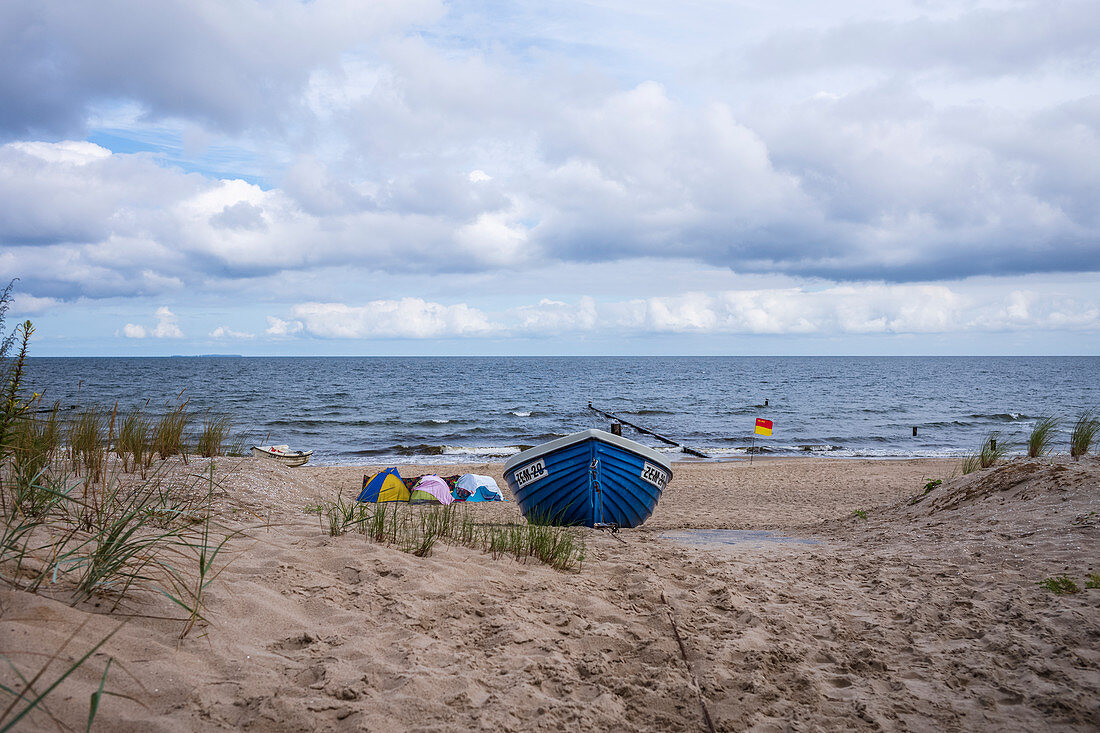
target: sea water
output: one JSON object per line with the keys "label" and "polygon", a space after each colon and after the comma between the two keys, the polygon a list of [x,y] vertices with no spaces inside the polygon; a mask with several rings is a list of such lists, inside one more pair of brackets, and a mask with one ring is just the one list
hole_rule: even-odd
{"label": "sea water", "polygon": [[[500,461],[528,446],[591,427],[609,429],[609,420],[588,409],[588,403],[719,459],[746,456],[752,444],[755,418],[773,420],[773,436],[755,438],[755,448],[771,454],[846,457],[956,456],[976,449],[991,431],[1000,431],[1001,441],[1022,440],[1037,417],[1048,414],[1063,417],[1057,449],[1066,452],[1072,422],[1083,409],[1100,407],[1100,357],[285,357],[175,357],[171,358],[31,358],[25,384],[63,406],[118,403],[120,411],[141,405],[154,412],[184,400],[197,425],[206,411],[229,414],[245,443],[273,443],[314,450],[313,464],[371,464]],[[625,428],[624,435],[680,458],[677,449]]]}

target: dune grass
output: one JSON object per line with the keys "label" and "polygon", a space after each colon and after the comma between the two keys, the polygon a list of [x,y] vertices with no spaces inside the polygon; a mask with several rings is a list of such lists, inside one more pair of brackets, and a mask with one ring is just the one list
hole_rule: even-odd
{"label": "dune grass", "polygon": [[[42,417],[24,414],[10,421],[6,440],[0,444],[0,582],[28,592],[64,593],[75,606],[94,597],[107,601],[112,611],[139,590],[163,593],[185,611],[183,637],[201,620],[205,590],[217,576],[214,566],[233,533],[221,528],[214,511],[214,467],[203,477],[180,475],[177,464],[163,463],[154,473],[146,473],[156,452],[165,459],[181,450],[186,414],[182,407],[167,411],[157,426],[137,409],[116,420],[117,414],[94,405],[80,409],[63,429],[56,406]],[[112,449],[122,458],[123,473],[108,471],[108,458]],[[60,452],[62,434],[68,439],[69,462],[54,459]],[[125,469],[141,469],[140,476],[125,476]],[[116,421],[119,429],[117,443],[112,446]]]}
{"label": "dune grass", "polygon": [[[117,421],[117,408],[85,407],[63,422],[56,404],[52,410],[38,411],[39,395],[24,397],[23,366],[33,328],[27,321],[16,332],[22,336],[18,358],[0,374],[0,582],[22,591],[42,594],[77,605],[94,598],[113,612],[122,604],[161,592],[183,609],[181,637],[190,633],[203,618],[206,590],[225,566],[221,552],[239,531],[229,531],[217,521],[213,469],[204,477],[181,476],[176,465],[151,476],[125,476],[107,471],[111,449],[146,467],[154,450],[164,458],[182,453],[187,416],[183,406],[168,411],[153,431],[140,411]],[[79,627],[33,676],[24,675],[10,658],[2,658],[19,682],[0,686],[0,733],[29,723],[31,713],[45,708],[44,700],[101,648],[117,628],[72,662],[53,681],[50,667],[83,628]],[[91,695],[88,717],[80,726],[90,729],[104,696],[114,694],[104,688],[112,660],[108,658],[97,690]],[[0,356],[5,355],[14,340],[1,334],[11,287],[0,292]],[[74,728],[73,721],[59,721],[49,716],[58,729]]]}
{"label": "dune grass", "polygon": [[1037,419],[1030,433],[1027,442],[1029,458],[1036,458],[1049,453],[1052,448],[1056,430],[1060,421],[1054,416],[1042,416]]}
{"label": "dune grass", "polygon": [[410,504],[403,502],[368,504],[346,500],[340,495],[335,501],[322,502],[318,512],[322,526],[331,536],[340,536],[352,530],[358,531],[373,542],[395,546],[404,551],[420,557],[431,555],[438,541],[483,550],[496,558],[506,555],[523,562],[533,559],[563,571],[579,570],[586,555],[583,536],[578,529],[544,524],[488,524],[475,521],[467,505]]}
{"label": "dune grass", "polygon": [[61,426],[59,418],[59,407],[56,403],[52,408],[45,411],[29,411],[24,415],[12,421],[7,432],[6,450],[10,460],[11,478],[23,488],[28,488],[37,476],[53,465],[59,454],[61,445]]}
{"label": "dune grass", "polygon": [[1079,417],[1075,424],[1070,437],[1070,454],[1076,461],[1088,453],[1095,438],[1100,430],[1100,423],[1093,410],[1085,410]]}
{"label": "dune grass", "polygon": [[1011,440],[1002,437],[999,431],[993,431],[986,436],[978,449],[964,457],[961,466],[961,473],[965,475],[977,470],[989,468],[1005,458],[1012,449]]}
{"label": "dune grass", "polygon": [[197,440],[197,453],[204,457],[211,457],[222,455],[224,451],[224,444],[229,436],[231,423],[230,416],[223,414],[213,414],[208,410],[204,415],[202,427]]}
{"label": "dune grass", "polygon": [[162,460],[175,455],[182,455],[186,463],[187,450],[184,440],[187,426],[190,421],[190,415],[187,411],[187,402],[183,402],[174,408],[168,407],[153,424],[151,438],[151,452],[156,453]]}
{"label": "dune grass", "polygon": [[112,414],[100,406],[92,405],[79,410],[74,417],[69,420],[67,428],[67,440],[73,472],[84,477],[86,484],[102,483],[105,477],[109,444],[110,440],[108,422]]}
{"label": "dune grass", "polygon": [[142,408],[134,408],[125,415],[120,422],[116,447],[116,452],[122,460],[124,471],[140,471],[144,478],[150,466],[154,452],[151,445],[153,425],[152,421],[145,413]]}

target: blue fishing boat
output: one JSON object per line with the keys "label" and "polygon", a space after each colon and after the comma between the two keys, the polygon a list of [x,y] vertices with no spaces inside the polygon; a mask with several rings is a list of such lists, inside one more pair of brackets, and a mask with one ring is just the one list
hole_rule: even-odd
{"label": "blue fishing boat", "polygon": [[669,461],[652,449],[630,440],[599,430],[591,429],[554,440],[519,453],[505,464],[504,476],[524,515],[530,521],[560,525],[613,526],[628,528],[639,526],[650,516],[672,475]]}

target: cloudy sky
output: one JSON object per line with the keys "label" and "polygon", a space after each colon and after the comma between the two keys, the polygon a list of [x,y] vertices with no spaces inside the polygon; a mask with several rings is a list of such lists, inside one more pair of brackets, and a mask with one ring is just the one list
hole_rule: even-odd
{"label": "cloudy sky", "polygon": [[0,278],[19,278],[9,323],[28,316],[38,325],[37,355],[309,354],[1099,354],[1100,345],[1100,14],[1095,0],[913,2],[740,0],[501,2],[417,0],[102,0],[96,3],[8,0],[0,4]]}

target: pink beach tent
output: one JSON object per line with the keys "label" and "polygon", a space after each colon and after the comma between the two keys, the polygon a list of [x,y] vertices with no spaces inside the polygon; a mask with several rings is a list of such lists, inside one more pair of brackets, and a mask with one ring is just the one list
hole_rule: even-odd
{"label": "pink beach tent", "polygon": [[[450,488],[445,481],[437,475],[426,475],[421,477],[419,481],[412,490],[411,501],[430,501],[433,499],[445,505],[451,504],[454,500],[451,494]],[[423,493],[418,496],[418,492],[425,492]]]}

